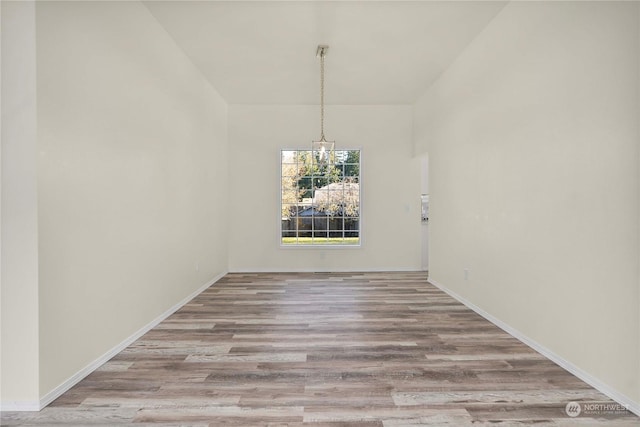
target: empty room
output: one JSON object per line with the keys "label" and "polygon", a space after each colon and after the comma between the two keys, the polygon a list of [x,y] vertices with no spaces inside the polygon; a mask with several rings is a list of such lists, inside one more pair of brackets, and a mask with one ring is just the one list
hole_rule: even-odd
{"label": "empty room", "polygon": [[0,425],[315,426],[395,427],[400,426],[577,425],[640,426],[640,1],[632,1],[30,1],[0,1],[1,79]]}

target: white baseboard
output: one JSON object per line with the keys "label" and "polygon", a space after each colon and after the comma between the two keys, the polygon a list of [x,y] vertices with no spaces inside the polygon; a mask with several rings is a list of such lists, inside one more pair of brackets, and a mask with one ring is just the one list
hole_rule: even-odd
{"label": "white baseboard", "polygon": [[41,410],[39,401],[5,401],[0,403],[0,411],[19,411],[23,412],[30,411],[37,411]]}
{"label": "white baseboard", "polygon": [[640,417],[640,403],[634,401],[630,398],[614,389],[593,376],[534,340],[528,337],[519,331],[503,322],[469,301],[442,285],[430,279],[429,282],[461,303],[498,327],[557,364],[561,367],[623,406]]}
{"label": "white baseboard", "polygon": [[219,280],[228,273],[223,272],[206,283],[189,295],[174,305],[130,336],[98,358],[83,368],[44,396],[40,398],[39,402],[34,402],[30,401],[26,402],[0,402],[0,407],[2,411],[38,411],[42,409],[71,388],[87,376],[142,336],[194,298]]}
{"label": "white baseboard", "polygon": [[248,269],[244,268],[238,269],[230,269],[229,273],[248,273],[246,274],[255,273],[355,273],[382,272],[421,272],[420,268],[409,267],[391,268],[386,267],[382,268],[364,268],[360,269],[351,267],[347,268],[319,267],[289,268],[258,268]]}

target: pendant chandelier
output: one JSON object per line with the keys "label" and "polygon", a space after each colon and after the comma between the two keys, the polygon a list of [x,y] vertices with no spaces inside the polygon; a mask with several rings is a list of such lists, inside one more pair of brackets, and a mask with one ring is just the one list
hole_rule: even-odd
{"label": "pendant chandelier", "polygon": [[324,62],[329,46],[325,45],[318,45],[316,53],[316,56],[320,58],[320,141],[312,141],[312,147],[314,152],[318,153],[317,155],[320,162],[326,162],[332,157],[332,153],[335,145],[335,141],[327,141],[324,132]]}

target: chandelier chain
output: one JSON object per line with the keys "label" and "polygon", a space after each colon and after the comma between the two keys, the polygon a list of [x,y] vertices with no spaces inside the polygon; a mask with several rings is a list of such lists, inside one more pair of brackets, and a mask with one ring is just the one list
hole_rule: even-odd
{"label": "chandelier chain", "polygon": [[323,50],[320,55],[320,102],[321,106],[320,117],[321,137],[320,141],[325,141],[324,128],[324,58],[325,54]]}

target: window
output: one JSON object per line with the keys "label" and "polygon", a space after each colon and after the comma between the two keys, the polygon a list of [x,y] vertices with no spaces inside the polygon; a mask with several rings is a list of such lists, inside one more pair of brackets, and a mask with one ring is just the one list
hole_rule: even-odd
{"label": "window", "polygon": [[281,150],[281,242],[282,246],[360,245],[360,150],[339,150],[324,152],[312,150]]}

